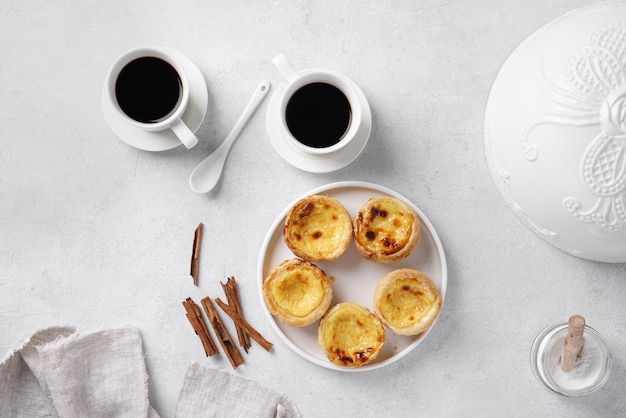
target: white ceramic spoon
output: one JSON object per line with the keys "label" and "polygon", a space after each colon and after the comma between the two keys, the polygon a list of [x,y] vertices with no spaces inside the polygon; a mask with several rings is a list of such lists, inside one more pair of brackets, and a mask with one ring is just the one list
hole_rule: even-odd
{"label": "white ceramic spoon", "polygon": [[270,89],[271,85],[269,81],[262,81],[256,88],[249,102],[244,111],[229,134],[221,145],[195,168],[191,174],[189,179],[189,183],[192,190],[197,193],[206,193],[210,191],[217,185],[222,173],[225,161],[232,145],[240,132]]}

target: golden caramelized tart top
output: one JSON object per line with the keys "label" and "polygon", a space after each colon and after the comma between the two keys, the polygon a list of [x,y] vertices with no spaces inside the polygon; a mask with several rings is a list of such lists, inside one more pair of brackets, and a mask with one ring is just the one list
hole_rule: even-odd
{"label": "golden caramelized tart top", "polygon": [[400,335],[416,335],[425,331],[433,324],[441,309],[442,300],[438,291],[430,279],[422,272],[407,268],[393,271],[387,274],[377,285],[374,295],[374,310],[383,323],[393,332]]}
{"label": "golden caramelized tart top", "polygon": [[409,256],[419,242],[420,232],[420,222],[416,212],[406,204],[398,199],[391,197],[380,197],[378,198],[370,198],[361,208],[355,217],[353,223],[353,229],[355,244],[358,251],[364,258],[377,262],[388,263],[394,263],[402,260]]}
{"label": "golden caramelized tart top", "polygon": [[369,363],[377,357],[385,344],[385,333],[382,323],[376,315],[361,305],[351,302],[343,302],[332,307],[321,319],[318,325],[318,344],[331,362],[339,366],[349,368],[356,368]]}
{"label": "golden caramelized tart top", "polygon": [[311,263],[300,259],[294,258],[283,262],[274,268],[265,279],[263,285],[263,298],[268,310],[282,322],[290,326],[299,327],[308,325],[319,319],[327,311],[332,299],[332,290],[331,281],[322,269]]}
{"label": "golden caramelized tart top", "polygon": [[307,261],[332,260],[342,255],[348,247],[352,238],[352,221],[350,215],[340,202],[328,196],[312,195],[299,200],[289,211],[286,217],[283,232],[284,241],[290,250],[297,256]]}

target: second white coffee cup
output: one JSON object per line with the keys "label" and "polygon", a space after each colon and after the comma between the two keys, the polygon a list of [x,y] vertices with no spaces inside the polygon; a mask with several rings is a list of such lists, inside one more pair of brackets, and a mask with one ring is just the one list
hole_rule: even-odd
{"label": "second white coffee cup", "polygon": [[296,149],[307,154],[331,154],[347,146],[355,137],[361,127],[362,119],[362,109],[358,94],[351,82],[345,75],[326,69],[312,69],[299,72],[294,69],[283,54],[279,54],[272,61],[287,83],[279,99],[280,124],[282,132],[289,144]]}

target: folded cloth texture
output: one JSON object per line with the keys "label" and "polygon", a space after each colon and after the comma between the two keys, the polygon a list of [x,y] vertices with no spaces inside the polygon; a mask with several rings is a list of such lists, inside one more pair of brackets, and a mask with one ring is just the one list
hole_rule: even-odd
{"label": "folded cloth texture", "polygon": [[207,368],[193,362],[188,368],[177,404],[176,417],[181,418],[243,417],[260,418],[297,418],[301,416],[294,404],[283,394],[249,379],[222,371]]}
{"label": "folded cloth texture", "polygon": [[[80,336],[73,327],[51,327],[37,331],[16,347],[0,364],[0,417],[72,417],[136,417],[159,418],[159,414],[149,405],[148,380],[140,333],[137,329],[111,329]],[[301,416],[294,404],[284,395],[249,379],[192,363],[188,368],[178,400],[176,412],[176,418],[231,417],[256,417],[297,418]]]}
{"label": "folded cloth texture", "polygon": [[148,380],[139,331],[135,329],[118,329],[102,331],[80,337],[72,327],[53,327],[36,332],[7,357],[0,365],[0,417],[143,417],[158,418],[158,414],[148,405]]}

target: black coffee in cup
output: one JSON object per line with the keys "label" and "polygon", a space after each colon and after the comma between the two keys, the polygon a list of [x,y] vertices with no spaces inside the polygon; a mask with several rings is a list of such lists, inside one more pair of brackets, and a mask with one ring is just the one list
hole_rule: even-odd
{"label": "black coffee in cup", "polygon": [[125,114],[136,121],[144,123],[155,123],[166,119],[177,109],[182,99],[182,84],[180,76],[174,67],[164,60],[156,57],[148,56],[135,59],[124,66],[118,75],[115,86],[115,93],[118,104]]}
{"label": "black coffee in cup", "polygon": [[351,108],[348,99],[340,89],[330,84],[322,82],[314,82],[301,87],[292,95],[287,104],[285,117],[288,128],[295,139],[307,146],[315,148],[326,148],[339,143],[350,127],[351,117]]}

